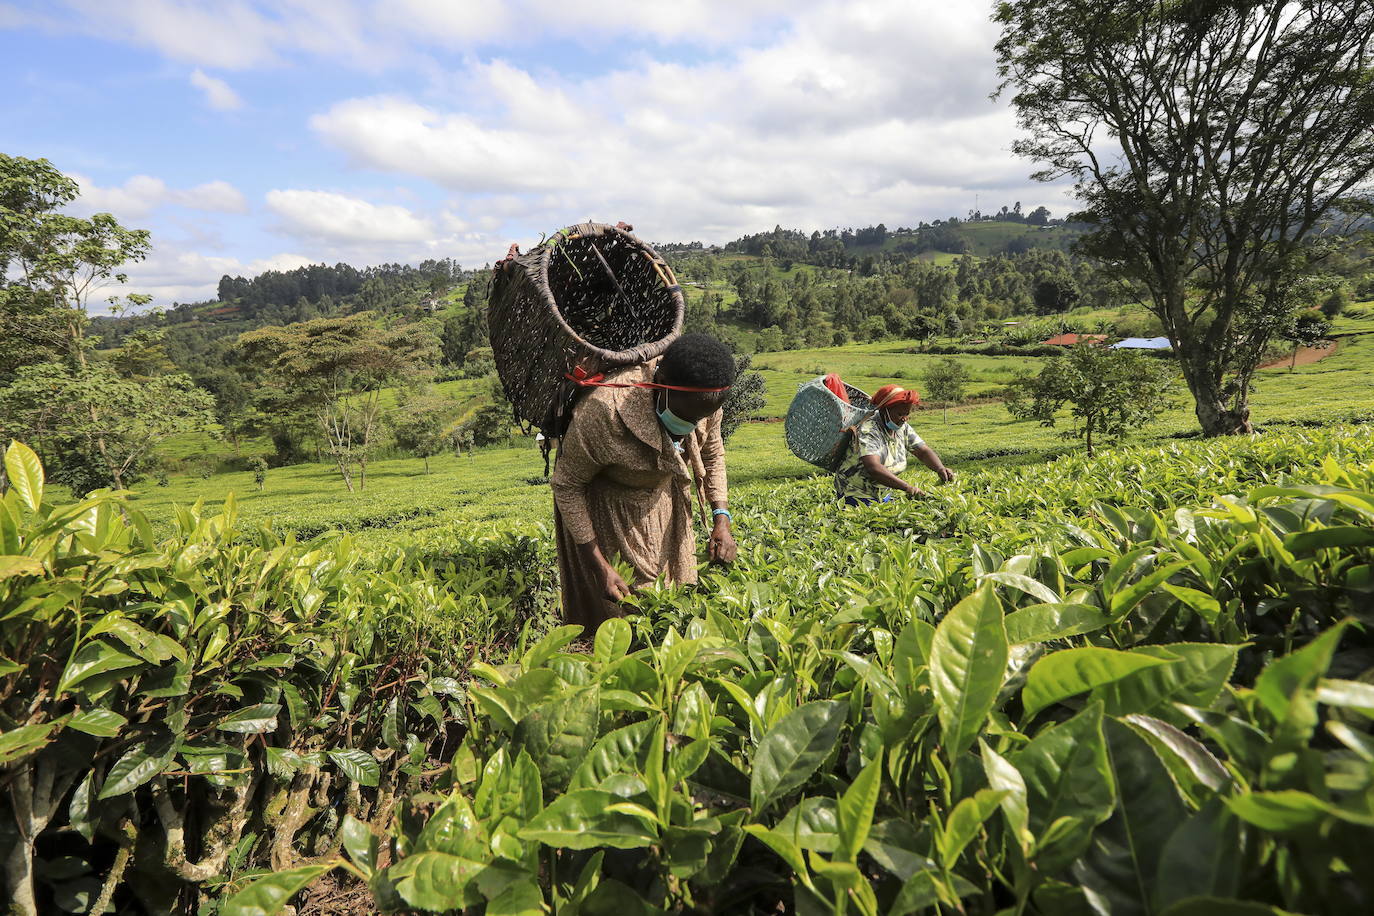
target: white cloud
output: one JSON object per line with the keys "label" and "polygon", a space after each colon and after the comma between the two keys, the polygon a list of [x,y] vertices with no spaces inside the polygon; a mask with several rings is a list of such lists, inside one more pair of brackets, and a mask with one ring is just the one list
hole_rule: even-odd
{"label": "white cloud", "polygon": [[284,231],[304,237],[347,243],[381,242],[387,243],[420,241],[435,236],[434,226],[426,219],[418,217],[407,208],[397,205],[378,205],[353,197],[333,192],[304,190],[271,190],[266,195],[267,206],[280,218]]}
{"label": "white cloud", "polygon": [[233,110],[242,107],[243,103],[241,97],[223,80],[206,74],[198,68],[190,75],[190,82],[194,87],[203,91],[205,95],[206,102],[213,110]]}
{"label": "white cloud", "polygon": [[247,203],[242,193],[226,181],[217,180],[186,189],[169,188],[162,179],[146,175],[134,175],[118,187],[102,187],[78,174],[72,174],[80,187],[80,195],[73,209],[80,213],[109,212],[123,220],[144,218],[159,208],[170,205],[194,210],[230,213],[242,213],[247,211]]}
{"label": "white cloud", "polygon": [[499,42],[519,44],[552,38],[610,46],[618,38],[642,38],[657,42],[714,46],[749,38],[796,6],[783,0],[675,0],[669,3],[633,0],[465,0],[137,0],[59,0],[41,19],[0,5],[0,24],[39,24],[53,31],[75,31],[123,40],[154,49],[171,59],[228,70],[278,64],[295,54],[308,54],[367,70],[414,61],[416,46],[444,52],[469,51]]}
{"label": "white cloud", "polygon": [[471,64],[453,82],[454,96],[481,102],[451,110],[394,94],[342,100],[310,119],[315,132],[358,166],[432,181],[456,194],[448,210],[484,232],[546,229],[586,218],[630,220],[653,238],[722,241],[778,223],[805,228],[885,222],[891,227],[965,212],[980,192],[987,207],[1019,199],[1064,211],[1058,192],[1030,182],[1028,165],[1007,152],[1016,127],[1010,109],[987,99],[996,82],[992,47],[996,32],[982,7],[922,0],[860,0],[813,5],[795,16],[787,32],[768,42],[693,65],[642,57],[614,73],[577,80],[522,69],[502,60]]}
{"label": "white cloud", "polygon": [[[803,5],[774,0],[580,0],[220,0],[62,0],[66,25],[150,47],[197,67],[191,79],[213,105],[217,86],[236,98],[231,87],[206,73],[296,63],[312,54],[327,57],[331,66],[409,70],[412,80],[388,77],[375,92],[325,103],[307,120],[315,136],[355,168],[397,176],[357,190],[322,156],[314,188],[278,188],[265,196],[274,229],[312,259],[367,264],[450,255],[471,266],[502,256],[507,243],[583,219],[629,220],[649,239],[722,241],[772,226],[905,225],[968,211],[978,193],[985,211],[1019,199],[1027,210],[1043,202],[1059,215],[1066,211],[1062,189],[1039,186],[1027,179],[1031,166],[1007,151],[1017,128],[1007,104],[988,101],[997,79],[988,6],[935,0],[817,0]],[[89,187],[87,199],[130,219],[168,205],[242,213],[248,207],[236,189],[221,181],[179,191],[150,176],[135,176],[116,188]],[[295,153],[317,154],[288,133],[272,139]],[[214,251],[216,243],[182,238],[183,247]],[[445,71],[434,56],[464,63]]]}
{"label": "white cloud", "polygon": [[[194,302],[215,299],[219,280],[223,275],[254,276],[268,270],[288,270],[314,263],[311,259],[297,253],[281,253],[266,257],[244,261],[237,258],[212,256],[167,245],[155,245],[146,261],[128,265],[128,284],[108,286],[101,292],[105,295],[147,294],[153,296],[153,307],[169,307],[175,302]],[[92,302],[92,310],[98,313],[106,310],[104,304]]]}

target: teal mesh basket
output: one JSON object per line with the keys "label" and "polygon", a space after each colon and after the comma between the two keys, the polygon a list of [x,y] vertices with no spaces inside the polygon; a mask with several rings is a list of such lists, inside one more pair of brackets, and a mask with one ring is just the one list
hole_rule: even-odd
{"label": "teal mesh basket", "polygon": [[802,384],[788,409],[784,424],[785,439],[790,451],[800,459],[828,471],[834,472],[844,459],[853,430],[864,420],[873,415],[868,394],[854,387],[844,384],[851,403],[847,404],[824,386],[823,376]]}

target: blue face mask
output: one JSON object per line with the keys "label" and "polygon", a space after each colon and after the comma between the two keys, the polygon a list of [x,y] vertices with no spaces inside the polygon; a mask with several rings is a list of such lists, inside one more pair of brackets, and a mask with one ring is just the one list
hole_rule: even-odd
{"label": "blue face mask", "polygon": [[685,435],[693,431],[696,427],[696,423],[690,422],[677,417],[671,410],[665,409],[657,412],[660,422],[669,432],[675,435]]}
{"label": "blue face mask", "polygon": [[902,425],[894,422],[889,419],[884,422],[887,430],[894,432],[898,431]]}
{"label": "blue face mask", "polygon": [[660,422],[669,433],[680,436],[684,436],[692,432],[696,427],[696,423],[684,420],[673,413],[667,406],[667,399],[665,395],[663,409],[656,411]]}

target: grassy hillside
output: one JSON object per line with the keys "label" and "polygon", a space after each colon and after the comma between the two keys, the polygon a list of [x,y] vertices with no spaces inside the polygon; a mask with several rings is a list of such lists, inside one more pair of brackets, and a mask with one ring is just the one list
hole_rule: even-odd
{"label": "grassy hillside", "polygon": [[[166,488],[147,481],[136,488],[136,503],[162,524],[169,523],[174,505],[202,500],[209,508],[219,504],[229,492],[237,493],[242,516],[309,534],[334,526],[370,532],[365,537],[386,540],[388,528],[416,531],[457,523],[494,531],[508,525],[523,528],[551,521],[551,502],[538,449],[530,438],[509,447],[481,449],[470,457],[441,456],[431,460],[431,474],[425,475],[419,459],[395,458],[371,462],[367,490],[350,495],[327,465],[307,464],[270,470],[264,490],[258,493],[248,472],[217,474],[203,480],[197,473],[173,477]],[[922,389],[921,372],[937,357],[905,351],[907,342],[887,342],[759,355],[756,362],[767,384],[766,406],[757,421],[742,426],[729,443],[727,453],[735,501],[746,503],[780,481],[813,476],[815,470],[790,454],[783,443],[781,420],[798,384],[832,370],[869,392],[887,382]],[[1290,372],[1283,366],[1261,371],[1252,400],[1255,420],[1262,427],[1306,424],[1332,418],[1374,415],[1374,324],[1342,341],[1332,356]],[[929,408],[914,413],[912,424],[952,466],[966,475],[1005,465],[1024,465],[1077,449],[1055,430],[1011,418],[999,402],[962,406],[947,412]],[[965,357],[960,359],[975,377],[969,391],[976,396],[998,389],[1015,373],[1034,368],[1034,357]],[[1185,393],[1180,391],[1179,404],[1138,437],[1146,443],[1191,435],[1197,428]],[[470,396],[483,382],[465,379],[441,386],[453,396]]]}

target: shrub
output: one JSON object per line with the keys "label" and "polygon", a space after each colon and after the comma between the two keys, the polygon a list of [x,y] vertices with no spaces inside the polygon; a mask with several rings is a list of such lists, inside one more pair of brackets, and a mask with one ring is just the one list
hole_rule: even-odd
{"label": "shrub", "polygon": [[254,481],[258,490],[261,491],[264,486],[268,469],[268,464],[264,457],[258,456],[254,456],[247,461],[248,468],[253,474]]}

